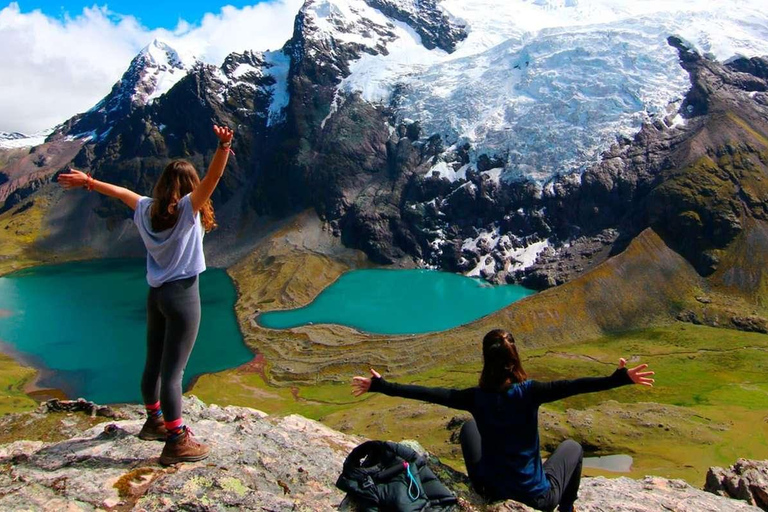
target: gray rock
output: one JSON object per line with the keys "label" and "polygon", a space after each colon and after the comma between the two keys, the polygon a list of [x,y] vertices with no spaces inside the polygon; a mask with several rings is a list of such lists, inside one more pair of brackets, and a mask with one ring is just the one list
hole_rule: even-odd
{"label": "gray rock", "polygon": [[126,420],[94,427],[64,442],[54,443],[19,441],[0,447],[0,510],[92,510],[119,506],[123,509],[144,510],[174,510],[191,508],[205,510],[331,510],[341,503],[344,495],[334,486],[346,454],[362,440],[334,431],[317,422],[298,416],[270,417],[260,411],[237,407],[206,406],[194,398],[185,399],[185,417],[198,438],[212,446],[212,455],[205,461],[165,468],[157,462],[163,443],[141,441],[136,436],[144,420]]}
{"label": "gray rock", "polygon": [[[0,510],[82,511],[101,510],[169,511],[176,510],[225,511],[229,510],[290,511],[336,510],[344,504],[343,510],[355,510],[334,485],[346,456],[362,439],[335,431],[317,422],[295,415],[279,418],[249,408],[209,406],[192,397],[184,399],[185,417],[200,439],[212,446],[211,456],[202,462],[163,467],[156,462],[163,443],[141,441],[136,436],[143,422],[138,405],[120,409],[126,419],[89,428],[64,441],[53,443],[22,440],[0,446]],[[594,478],[583,479],[578,510],[591,511],[739,511],[760,510],[748,504],[696,489],[682,481],[648,477],[643,480]],[[429,456],[431,466],[440,479],[459,495],[461,510],[528,511],[532,509],[510,501],[486,506],[476,494],[469,492],[466,477]],[[404,441],[422,454],[427,452],[415,441]]]}
{"label": "gray rock", "polygon": [[735,464],[728,468],[714,467],[710,468],[707,474],[705,489],[713,493],[745,501],[764,510],[768,510],[768,460],[759,461],[743,459],[739,459]]}

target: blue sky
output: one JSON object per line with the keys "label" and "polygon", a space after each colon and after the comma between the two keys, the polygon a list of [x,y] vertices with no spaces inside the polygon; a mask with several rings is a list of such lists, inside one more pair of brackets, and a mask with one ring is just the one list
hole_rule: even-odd
{"label": "blue sky", "polygon": [[[152,2],[129,0],[92,1],[70,0],[17,0],[22,13],[38,9],[48,16],[62,19],[67,15],[71,17],[79,15],[85,7],[105,6],[113,13],[125,15],[132,15],[140,21],[142,25],[150,29],[162,28],[171,29],[175,28],[181,19],[193,24],[198,24],[206,13],[212,13],[219,12],[223,6],[230,5],[238,8],[259,3],[264,0],[233,0],[225,2],[205,2],[197,0],[177,1],[169,1],[163,0]],[[11,2],[4,2],[3,7],[7,6]]]}

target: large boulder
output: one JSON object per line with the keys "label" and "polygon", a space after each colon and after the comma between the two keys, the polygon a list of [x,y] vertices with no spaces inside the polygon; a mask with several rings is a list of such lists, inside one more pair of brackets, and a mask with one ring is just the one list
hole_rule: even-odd
{"label": "large boulder", "polygon": [[757,460],[738,459],[736,463],[728,468],[711,467],[707,473],[705,489],[713,493],[745,501],[764,510],[768,510],[768,460],[757,461]]}

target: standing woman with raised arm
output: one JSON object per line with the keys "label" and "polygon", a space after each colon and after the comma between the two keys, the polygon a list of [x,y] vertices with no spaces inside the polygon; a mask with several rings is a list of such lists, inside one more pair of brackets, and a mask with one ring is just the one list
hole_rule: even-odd
{"label": "standing woman with raised arm", "polygon": [[140,439],[166,441],[159,461],[165,465],[181,462],[202,460],[209,455],[209,447],[193,439],[182,418],[182,376],[197,337],[201,315],[198,275],[206,269],[202,243],[204,233],[216,227],[211,197],[225,169],[233,136],[232,130],[214,125],[213,129],[219,141],[218,148],[202,182],[194,167],[185,160],[174,160],[167,165],[155,185],[152,198],[143,197],[128,189],[97,180],[75,169],[58,177],[59,182],[65,189],[82,188],[119,199],[134,210],[134,221],[147,250],[147,280],[150,287],[147,302],[147,356],[141,383],[141,390],[147,413],[147,419],[139,434]]}
{"label": "standing woman with raised arm", "polygon": [[460,433],[460,441],[468,475],[475,489],[488,500],[513,499],[540,510],[550,511],[559,506],[560,512],[571,512],[578,493],[582,464],[582,447],[573,440],[565,440],[542,464],[538,431],[538,410],[540,405],[578,394],[602,391],[629,384],[653,386],[652,372],[643,364],[627,370],[625,360],[621,359],[617,370],[608,377],[544,382],[529,380],[522,366],[512,334],[503,330],[492,330],[483,339],[483,367],[478,387],[459,390],[387,383],[373,368],[371,378],[353,377],[353,394],[358,396],[366,392],[378,392],[388,395],[421,400],[471,412],[473,419],[465,423]]}

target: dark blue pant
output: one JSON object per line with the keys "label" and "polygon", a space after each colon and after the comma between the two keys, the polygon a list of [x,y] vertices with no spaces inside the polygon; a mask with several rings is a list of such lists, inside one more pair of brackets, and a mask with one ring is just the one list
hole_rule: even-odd
{"label": "dark blue pant", "polygon": [[160,401],[165,421],[172,421],[181,418],[182,410],[181,402],[183,374],[197,337],[201,316],[201,309],[198,280],[197,275],[189,278],[168,282],[156,288],[150,287],[147,303],[147,356],[141,386],[144,404],[152,404]]}
{"label": "dark blue pant", "polygon": [[[550,485],[550,491],[541,496],[527,500],[526,504],[540,510],[549,511],[553,510],[559,505],[561,511],[566,512],[571,510],[578,496],[582,468],[583,450],[577,442],[569,439],[560,444],[553,454],[544,462],[543,468]],[[478,470],[481,459],[481,437],[474,419],[470,419],[462,427],[459,438],[468,475],[474,487],[480,494],[484,494],[484,484],[478,477]]]}

